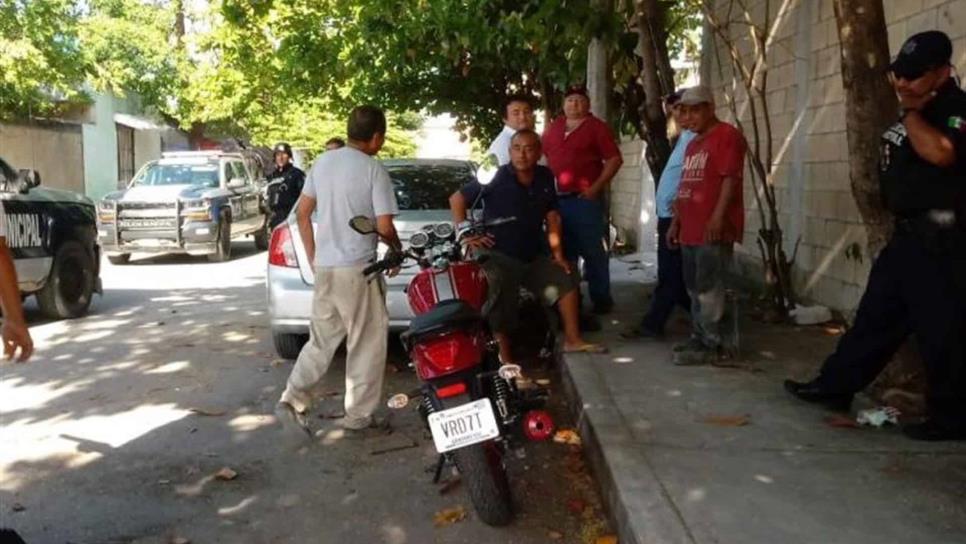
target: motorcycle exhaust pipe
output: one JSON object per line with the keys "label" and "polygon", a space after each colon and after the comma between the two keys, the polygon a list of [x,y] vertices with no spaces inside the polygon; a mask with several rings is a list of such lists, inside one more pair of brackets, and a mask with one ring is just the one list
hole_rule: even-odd
{"label": "motorcycle exhaust pipe", "polygon": [[544,410],[530,410],[524,416],[522,421],[523,425],[524,434],[530,441],[545,441],[553,436],[555,428],[553,420],[550,414]]}

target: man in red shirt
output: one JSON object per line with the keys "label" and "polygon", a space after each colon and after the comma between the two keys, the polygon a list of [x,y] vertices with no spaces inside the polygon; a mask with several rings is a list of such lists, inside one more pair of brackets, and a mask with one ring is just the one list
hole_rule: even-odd
{"label": "man in red shirt", "polygon": [[733,257],[733,245],[742,241],[744,216],[742,184],[746,143],[740,132],[734,127],[716,118],[712,92],[707,87],[694,87],[685,91],[680,102],[685,121],[696,134],[686,150],[681,182],[675,204],[674,219],[667,235],[668,246],[681,246],[685,283],[692,302],[692,335],[688,341],[675,347],[675,364],[698,364],[711,362],[720,356],[732,355],[735,347],[733,315],[728,310],[726,299],[726,284]]}
{"label": "man in red shirt", "polygon": [[610,289],[609,262],[605,246],[606,225],[602,197],[606,188],[623,163],[621,153],[607,124],[590,113],[590,102],[585,87],[575,86],[567,91],[564,103],[564,115],[556,119],[547,127],[543,136],[544,153],[556,178],[566,255],[571,262],[576,262],[579,256],[583,258],[590,297],[596,313],[606,314],[614,307]]}

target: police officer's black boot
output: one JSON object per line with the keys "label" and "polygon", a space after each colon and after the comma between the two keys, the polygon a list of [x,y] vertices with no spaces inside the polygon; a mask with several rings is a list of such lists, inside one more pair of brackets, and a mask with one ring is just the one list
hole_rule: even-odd
{"label": "police officer's black boot", "polygon": [[830,392],[817,379],[807,382],[800,382],[792,380],[785,380],[784,385],[785,389],[794,396],[806,402],[819,404],[835,411],[848,412],[850,408],[854,395]]}

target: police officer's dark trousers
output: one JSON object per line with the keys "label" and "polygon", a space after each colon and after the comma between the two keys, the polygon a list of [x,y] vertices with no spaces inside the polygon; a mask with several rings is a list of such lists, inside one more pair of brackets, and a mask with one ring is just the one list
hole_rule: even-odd
{"label": "police officer's dark trousers", "polygon": [[855,393],[869,385],[883,369],[906,339],[913,334],[926,367],[929,388],[928,408],[932,417],[950,419],[955,423],[966,424],[966,302],[961,275],[966,274],[963,253],[938,252],[929,248],[920,236],[908,229],[899,228],[873,265],[866,289],[859,306],[854,325],[842,338],[833,354],[825,361],[819,377],[820,382],[829,392]]}

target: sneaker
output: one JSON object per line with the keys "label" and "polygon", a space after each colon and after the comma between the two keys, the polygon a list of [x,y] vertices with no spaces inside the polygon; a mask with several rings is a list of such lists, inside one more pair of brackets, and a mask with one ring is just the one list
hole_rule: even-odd
{"label": "sneaker", "polygon": [[283,432],[291,438],[304,439],[311,437],[311,432],[308,427],[307,422],[303,414],[298,413],[291,404],[284,402],[279,402],[275,408],[275,415],[282,427]]}
{"label": "sneaker", "polygon": [[675,344],[672,348],[672,352],[676,353],[687,351],[706,349],[704,345],[701,341],[694,337],[689,337],[686,341]]}
{"label": "sneaker", "polygon": [[369,428],[373,424],[373,420],[371,417],[357,418],[351,418],[346,416],[337,421],[338,426],[346,430],[357,431]]}
{"label": "sneaker", "polygon": [[706,365],[714,362],[717,358],[717,350],[703,345],[695,349],[685,349],[678,351],[673,354],[673,363],[678,366]]}

